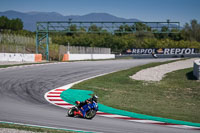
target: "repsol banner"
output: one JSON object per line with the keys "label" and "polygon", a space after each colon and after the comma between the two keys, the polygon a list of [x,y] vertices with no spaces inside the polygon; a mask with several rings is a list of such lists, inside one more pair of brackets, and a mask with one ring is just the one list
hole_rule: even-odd
{"label": "repsol banner", "polygon": [[134,49],[129,49],[125,52],[128,54],[153,54],[151,53],[159,54],[170,55],[177,54],[175,55],[181,54],[179,55],[184,54],[193,54],[197,53],[197,49],[193,48],[158,48],[160,49],[156,48],[144,48],[146,49],[138,48],[132,48]]}

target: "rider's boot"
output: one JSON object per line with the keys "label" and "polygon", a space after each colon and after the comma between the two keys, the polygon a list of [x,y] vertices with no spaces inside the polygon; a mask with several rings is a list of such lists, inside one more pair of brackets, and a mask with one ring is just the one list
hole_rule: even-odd
{"label": "rider's boot", "polygon": [[78,115],[78,112],[76,111],[74,111],[74,116]]}
{"label": "rider's boot", "polygon": [[80,110],[78,111],[74,111],[74,116],[79,115],[83,117],[83,115]]}

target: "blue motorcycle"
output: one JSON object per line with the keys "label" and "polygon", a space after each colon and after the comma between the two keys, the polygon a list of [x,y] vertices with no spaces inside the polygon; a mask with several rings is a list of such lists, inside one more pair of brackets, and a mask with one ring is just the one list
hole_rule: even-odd
{"label": "blue motorcycle", "polygon": [[78,108],[75,106],[69,109],[68,111],[68,115],[69,117],[73,117],[77,116],[82,117],[87,119],[91,119],[95,117],[96,113],[98,110],[98,105],[94,100],[91,104],[91,102],[85,105],[80,108]]}

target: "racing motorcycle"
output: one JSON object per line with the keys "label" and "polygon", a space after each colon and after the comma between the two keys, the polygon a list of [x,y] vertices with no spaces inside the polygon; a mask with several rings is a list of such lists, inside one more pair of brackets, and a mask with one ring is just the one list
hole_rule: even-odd
{"label": "racing motorcycle", "polygon": [[73,117],[77,116],[82,117],[87,119],[91,119],[95,117],[96,113],[98,110],[98,104],[94,101],[92,102],[91,102],[85,105],[80,108],[79,108],[76,106],[73,107],[69,109],[67,113],[69,117]]}

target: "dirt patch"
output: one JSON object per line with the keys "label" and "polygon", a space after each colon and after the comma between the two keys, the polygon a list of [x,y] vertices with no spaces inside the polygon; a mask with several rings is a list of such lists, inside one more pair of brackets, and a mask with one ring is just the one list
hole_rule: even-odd
{"label": "dirt patch", "polygon": [[5,128],[0,128],[0,133],[43,133],[41,132],[35,132],[22,130],[13,129]]}
{"label": "dirt patch", "polygon": [[165,75],[167,73],[182,69],[193,67],[193,64],[194,60],[197,60],[197,58],[191,58],[193,59],[184,60],[175,62],[162,65],[150,68],[144,69],[129,77],[136,80],[155,81],[159,81],[162,80],[162,79]]}

